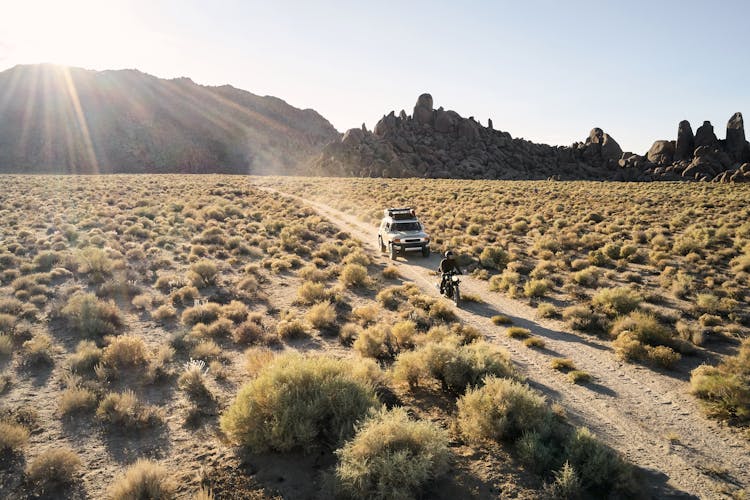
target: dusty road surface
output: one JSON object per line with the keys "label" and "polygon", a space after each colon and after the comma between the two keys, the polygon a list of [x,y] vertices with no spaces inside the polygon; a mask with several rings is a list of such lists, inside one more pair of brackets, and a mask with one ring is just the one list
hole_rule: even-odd
{"label": "dusty road surface", "polygon": [[[489,340],[507,348],[513,359],[529,379],[530,384],[564,407],[572,421],[579,425],[585,425],[634,464],[647,471],[652,495],[656,498],[672,497],[731,498],[729,492],[750,488],[750,444],[736,432],[702,416],[698,403],[688,392],[688,385],[684,375],[664,373],[618,361],[607,343],[596,338],[572,333],[560,321],[535,318],[535,309],[524,303],[488,291],[486,282],[463,276],[461,291],[481,298],[482,303],[465,303],[457,312],[462,321],[480,329]],[[302,200],[323,216],[364,243],[382,264],[389,260],[386,254],[381,254],[377,244],[377,227],[324,204],[278,191],[280,195]],[[418,252],[394,261],[403,279],[413,282],[430,295],[437,296],[435,271],[441,258],[437,254],[425,259]],[[514,325],[526,328],[545,341],[545,349],[531,349],[504,334],[504,328],[496,326],[489,319],[498,313],[511,317]],[[572,358],[576,367],[593,375],[592,382],[582,385],[571,384],[564,375],[550,367],[552,357]]]}

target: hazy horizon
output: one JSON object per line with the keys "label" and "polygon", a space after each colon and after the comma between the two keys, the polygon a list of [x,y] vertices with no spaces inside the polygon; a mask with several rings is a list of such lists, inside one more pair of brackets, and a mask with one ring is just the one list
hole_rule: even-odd
{"label": "hazy horizon", "polygon": [[100,3],[80,0],[62,4],[40,1],[4,5],[0,28],[0,67],[48,62],[97,70],[135,69],[163,78],[187,77],[204,86],[229,84],[256,94],[276,96],[299,108],[314,108],[342,132],[365,122],[369,129],[389,110],[410,112],[420,92],[432,93],[435,104],[486,123],[490,117],[496,128],[536,142],[565,145],[584,139],[592,127],[599,126],[616,138],[624,150],[644,153],[655,139],[675,139],[679,120],[688,119],[695,130],[704,120],[710,120],[721,139],[731,113],[750,110],[750,92],[746,85],[750,71],[742,56],[748,45],[742,31],[750,6],[740,2],[724,2],[721,9],[696,2],[632,3],[628,5],[538,2],[532,5],[503,2],[476,2],[461,6],[416,2],[405,5],[387,2],[371,8],[339,2],[312,4],[292,2],[265,3],[225,1],[208,5],[198,1],[146,3],[141,0]]}

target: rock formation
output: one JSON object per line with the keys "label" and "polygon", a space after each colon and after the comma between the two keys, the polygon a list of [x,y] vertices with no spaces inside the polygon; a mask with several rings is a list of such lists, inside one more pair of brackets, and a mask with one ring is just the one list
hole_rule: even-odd
{"label": "rock formation", "polygon": [[676,140],[657,140],[645,155],[624,152],[613,137],[600,128],[594,127],[585,140],[566,147],[555,147],[510,137],[509,133],[496,130],[491,119],[486,128],[471,117],[465,118],[456,112],[442,107],[435,109],[431,94],[423,94],[418,97],[412,117],[402,110],[397,116],[394,111],[384,115],[376,125],[373,133],[363,133],[358,129],[347,132],[342,140],[331,142],[309,166],[309,173],[324,175],[467,178],[476,179],[586,179],[631,181],[676,180],[736,182],[750,181],[750,145],[745,138],[742,115],[737,113],[729,120],[726,140],[718,140],[709,121],[704,122],[694,136],[690,123],[684,120],[679,123]]}

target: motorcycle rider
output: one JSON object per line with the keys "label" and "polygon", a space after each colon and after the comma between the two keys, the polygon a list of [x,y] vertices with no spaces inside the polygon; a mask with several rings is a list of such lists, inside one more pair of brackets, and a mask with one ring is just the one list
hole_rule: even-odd
{"label": "motorcycle rider", "polygon": [[445,252],[444,258],[440,262],[438,270],[441,274],[440,293],[444,295],[445,286],[449,277],[449,272],[454,271],[458,274],[462,274],[462,272],[458,266],[457,262],[455,261],[453,252],[449,250]]}

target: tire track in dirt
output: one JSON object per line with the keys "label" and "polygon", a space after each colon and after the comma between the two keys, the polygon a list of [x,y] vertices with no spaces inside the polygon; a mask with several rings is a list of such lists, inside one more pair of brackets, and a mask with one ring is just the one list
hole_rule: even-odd
{"label": "tire track in dirt", "polygon": [[[607,342],[569,332],[560,321],[535,319],[535,309],[525,304],[488,291],[486,282],[463,276],[461,290],[482,298],[482,304],[466,304],[456,311],[461,320],[485,333],[488,340],[505,347],[532,385],[563,406],[574,423],[588,427],[609,445],[618,450],[635,465],[651,471],[652,494],[656,497],[675,495],[675,490],[704,498],[729,498],[720,488],[747,488],[750,484],[750,446],[733,431],[701,416],[697,401],[687,393],[687,385],[684,381],[644,367],[624,363],[616,359]],[[377,228],[324,204],[269,188],[261,188],[301,201],[367,245],[381,263],[390,262],[377,247]],[[430,295],[439,296],[432,271],[437,268],[440,257],[415,256],[393,262],[404,280],[412,281]],[[514,325],[526,328],[545,341],[545,349],[531,349],[504,334],[505,329],[491,323],[490,316],[503,313],[512,319]],[[565,376],[550,367],[552,357],[571,358],[578,369],[585,370],[595,378],[589,385],[574,385]]]}

